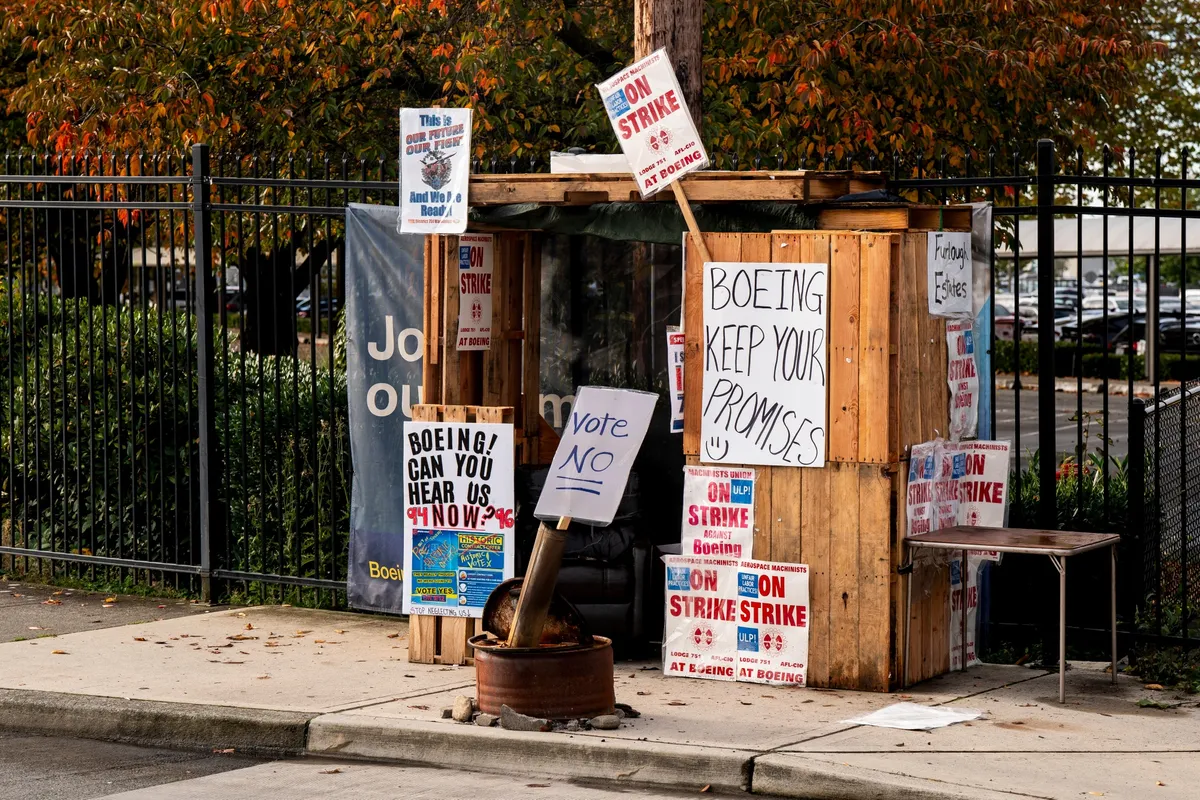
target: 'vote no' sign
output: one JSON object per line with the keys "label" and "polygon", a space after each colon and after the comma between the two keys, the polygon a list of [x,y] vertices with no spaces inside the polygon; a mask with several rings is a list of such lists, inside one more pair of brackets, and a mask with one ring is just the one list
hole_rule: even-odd
{"label": "'vote no' sign", "polygon": [[655,393],[600,387],[582,387],[577,394],[576,401],[566,425],[535,512],[536,517],[545,521],[566,517],[597,526],[607,526],[612,521],[625,487],[630,469],[646,433],[658,397]]}

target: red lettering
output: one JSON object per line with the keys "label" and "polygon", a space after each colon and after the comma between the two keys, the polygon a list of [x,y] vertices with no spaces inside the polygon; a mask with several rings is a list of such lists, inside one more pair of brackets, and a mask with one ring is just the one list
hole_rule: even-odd
{"label": "red lettering", "polygon": [[628,139],[632,136],[633,132],[630,128],[629,120],[623,117],[618,122],[618,126],[621,138],[624,139]]}
{"label": "red lettering", "polygon": [[670,112],[678,111],[681,108],[673,89],[667,91],[664,95],[667,101],[668,107]]}
{"label": "red lettering", "polygon": [[677,595],[670,595],[670,615],[673,617],[681,616],[682,610],[680,602],[681,598]]}

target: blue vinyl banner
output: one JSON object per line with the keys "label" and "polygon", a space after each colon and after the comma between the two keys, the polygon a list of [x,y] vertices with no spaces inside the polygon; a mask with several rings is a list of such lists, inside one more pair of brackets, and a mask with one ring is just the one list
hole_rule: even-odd
{"label": "blue vinyl banner", "polygon": [[403,600],[405,498],[402,451],[405,421],[411,419],[411,407],[422,398],[424,235],[402,235],[396,231],[397,207],[350,204],[346,211],[346,285],[347,379],[353,476],[350,521],[348,601],[355,608],[400,614]]}

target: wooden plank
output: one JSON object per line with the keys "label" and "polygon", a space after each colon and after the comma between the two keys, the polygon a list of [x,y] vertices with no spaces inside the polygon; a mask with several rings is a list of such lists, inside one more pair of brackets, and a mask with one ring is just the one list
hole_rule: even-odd
{"label": "wooden plank", "polygon": [[886,466],[871,464],[858,464],[859,541],[857,582],[859,593],[858,644],[858,677],[856,689],[885,692],[889,689],[892,662],[891,607],[892,541],[892,496],[891,477]]}
{"label": "wooden plank", "polygon": [[[524,270],[525,254],[532,234],[524,233],[510,234],[512,241],[504,282],[503,345],[506,351],[503,361],[503,370],[499,405],[519,407],[522,393],[522,357],[524,333],[522,308],[523,303]],[[516,428],[521,427],[518,421]]]}
{"label": "wooden plank", "polygon": [[421,401],[437,402],[441,397],[442,367],[440,353],[440,346],[442,331],[440,326],[441,268],[442,249],[439,236],[425,236],[425,249],[423,299],[423,330],[425,345],[422,369],[422,382]]}
{"label": "wooden plank", "polygon": [[[493,235],[493,268],[491,280],[492,294],[491,342],[488,349],[481,352],[482,370],[482,391],[481,402],[485,405],[500,405],[503,401],[501,395],[506,371],[505,366],[508,350],[504,334],[507,330],[505,324],[505,304],[508,299],[506,277],[510,269],[510,255],[512,234],[497,233]],[[455,275],[460,275],[456,264]]]}
{"label": "wooden plank", "polygon": [[[682,187],[691,202],[732,202],[762,200],[813,202],[839,198],[852,190],[861,191],[886,187],[886,177],[882,172],[810,171],[706,171],[690,175],[682,181]],[[487,174],[470,177],[470,204],[475,207],[527,202],[559,205],[604,202],[674,202],[671,193],[661,193],[644,201],[632,178],[625,174]]]}
{"label": "wooden plank", "polygon": [[860,619],[859,556],[859,490],[859,469],[857,464],[835,463],[829,465],[830,477],[830,546],[829,563],[830,571],[829,594],[830,617],[829,622],[829,686],[836,688],[857,688],[859,684],[859,629]]}
{"label": "wooden plank", "polygon": [[858,460],[859,350],[860,235],[856,234],[834,234],[831,239],[828,327],[829,339],[828,359],[829,365],[829,414],[827,422],[828,449],[827,458],[831,461],[854,462]]}
{"label": "wooden plank", "polygon": [[438,624],[439,617],[424,615],[410,615],[409,620],[410,629],[409,636],[409,661],[413,663],[436,664],[438,640]]}
{"label": "wooden plank", "polygon": [[[457,261],[448,258],[449,254],[457,251],[458,236],[439,237],[442,243],[442,253],[441,260],[444,267],[441,271],[441,326],[439,337],[443,345],[440,350],[442,374],[440,400],[447,403],[460,403],[469,402],[469,398],[464,397],[461,388],[460,370],[466,354],[457,351],[458,313],[459,296],[457,274]],[[451,248],[450,239],[454,244]]]}
{"label": "wooden plank", "polygon": [[[684,315],[685,337],[684,386],[684,410],[685,422],[683,448],[684,454],[700,454],[700,442],[701,413],[703,400],[703,265],[700,256],[695,247],[686,247]],[[742,234],[705,233],[704,241],[712,257],[719,261],[735,262],[741,260]]]}
{"label": "wooden plank", "polygon": [[[923,320],[927,315],[927,300],[923,295],[918,295],[918,279],[923,287],[925,281],[916,274],[919,270],[917,252],[919,243],[923,243],[924,236],[919,234],[906,234],[902,236],[899,290],[899,313],[901,321],[898,332],[899,347],[898,351],[899,393],[898,405],[892,410],[898,417],[900,453],[906,453],[910,447],[923,441],[922,403],[921,398],[922,386],[921,340],[926,334]],[[921,302],[926,302],[926,306],[922,309]]]}
{"label": "wooden plank", "polygon": [[902,207],[874,208],[834,207],[821,209],[818,214],[817,222],[818,228],[830,230],[871,230],[876,231],[899,230],[907,230],[909,226],[909,210]]}
{"label": "wooden plank", "polygon": [[902,237],[898,235],[891,235],[889,244],[890,258],[890,284],[889,297],[890,315],[888,345],[888,430],[887,435],[888,463],[895,465],[900,459],[902,452],[900,440],[900,419],[903,412],[900,403],[900,327],[904,318],[900,315]]}
{"label": "wooden plank", "polygon": [[907,479],[905,464],[891,466],[890,482],[892,518],[891,531],[891,568],[889,576],[891,601],[892,653],[892,668],[893,678],[890,688],[898,688],[907,682],[907,665],[904,660],[905,633],[908,623],[905,592],[912,573],[900,574],[898,568],[902,565],[905,554],[902,543],[906,516],[906,499],[904,491]]}
{"label": "wooden plank", "polygon": [[888,459],[889,376],[890,348],[891,237],[887,235],[863,234],[861,251],[858,395],[858,462],[886,463]]}
{"label": "wooden plank", "polygon": [[807,469],[802,484],[802,516],[801,523],[802,559],[809,567],[810,609],[808,683],[820,687],[830,685],[829,655],[831,631],[831,511],[830,476],[834,467],[827,466],[819,469]]}
{"label": "wooden plank", "polygon": [[909,230],[954,230],[971,231],[973,210],[968,206],[918,206],[909,209]]}

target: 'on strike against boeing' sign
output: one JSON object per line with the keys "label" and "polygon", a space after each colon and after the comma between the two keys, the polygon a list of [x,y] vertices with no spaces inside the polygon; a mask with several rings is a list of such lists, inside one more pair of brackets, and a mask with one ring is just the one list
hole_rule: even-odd
{"label": "'on strike against boeing' sign", "polygon": [[712,262],[703,264],[703,393],[701,417],[702,462],[716,463],[819,467],[825,464],[827,370],[826,337],[828,264],[814,263],[748,263]]}
{"label": "'on strike against boeing' sign", "polygon": [[642,196],[647,198],[688,173],[707,167],[709,161],[665,50],[659,49],[640,61],[627,67],[597,86],[604,101],[607,113]]}

